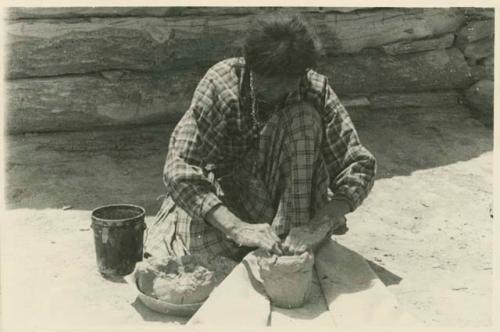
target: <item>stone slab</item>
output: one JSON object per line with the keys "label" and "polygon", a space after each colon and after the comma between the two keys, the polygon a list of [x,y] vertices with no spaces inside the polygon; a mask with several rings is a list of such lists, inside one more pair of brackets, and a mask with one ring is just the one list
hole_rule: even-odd
{"label": "stone slab", "polygon": [[269,326],[271,310],[271,304],[264,294],[263,287],[254,279],[249,266],[241,262],[233,270],[227,278],[214,290],[206,301],[189,321],[187,325],[207,325],[230,326],[261,327]]}
{"label": "stone slab", "polygon": [[[339,327],[383,325],[389,327],[414,325],[418,323],[414,318],[399,308],[396,299],[384,285],[361,256],[338,244],[332,240],[321,248],[315,262],[316,273],[312,295],[306,305],[297,309],[283,309],[271,306],[261,283],[261,277],[253,253],[249,254],[218,287],[187,324],[230,325],[237,323],[243,326],[263,326],[280,327],[291,326],[299,328],[327,326],[332,328]],[[242,310],[247,313],[249,317],[240,315]],[[318,291],[322,293],[323,297],[319,296]]]}
{"label": "stone slab", "polygon": [[395,297],[386,287],[369,266],[362,256],[331,240],[319,249],[317,256],[315,266],[324,296],[335,326],[340,328],[361,327],[377,327],[416,326],[420,323],[400,307]]}

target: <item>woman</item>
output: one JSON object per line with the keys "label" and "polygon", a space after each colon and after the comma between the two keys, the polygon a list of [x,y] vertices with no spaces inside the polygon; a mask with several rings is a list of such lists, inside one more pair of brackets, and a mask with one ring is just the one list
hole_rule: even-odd
{"label": "woman", "polygon": [[299,253],[312,248],[333,232],[345,232],[345,215],[358,207],[372,188],[376,165],[375,159],[369,151],[362,146],[348,114],[329,84],[327,78],[313,70],[319,57],[317,38],[300,17],[279,15],[260,22],[255,30],[250,31],[244,43],[243,57],[226,59],[210,68],[197,86],[190,107],[176,127],[171,137],[164,173],[167,195],[154,223],[149,230],[146,245],[147,253],[154,256],[170,254],[179,255],[202,252],[239,259],[252,248],[261,248],[276,254]]}

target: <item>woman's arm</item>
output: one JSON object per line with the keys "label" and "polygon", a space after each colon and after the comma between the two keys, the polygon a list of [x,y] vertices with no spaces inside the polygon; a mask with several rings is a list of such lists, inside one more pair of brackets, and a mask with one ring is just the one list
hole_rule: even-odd
{"label": "woman's arm", "polygon": [[192,217],[197,220],[205,220],[238,244],[250,247],[258,247],[280,254],[279,244],[280,240],[268,224],[253,224],[245,223],[227,209],[216,195],[214,186],[203,171],[203,166],[207,157],[219,154],[219,147],[224,136],[219,129],[223,118],[216,102],[217,98],[217,92],[214,84],[215,78],[209,70],[197,86],[190,108],[177,125],[171,137],[163,178],[168,191],[174,201]]}
{"label": "woman's arm", "polygon": [[351,213],[357,208],[367,196],[373,187],[376,170],[376,161],[373,155],[362,145],[352,122],[346,110],[326,80],[324,90],[325,99],[324,110],[326,113],[327,123],[325,123],[325,142],[322,150],[324,159],[330,176],[330,188],[334,194],[333,200],[342,200],[349,204]]}

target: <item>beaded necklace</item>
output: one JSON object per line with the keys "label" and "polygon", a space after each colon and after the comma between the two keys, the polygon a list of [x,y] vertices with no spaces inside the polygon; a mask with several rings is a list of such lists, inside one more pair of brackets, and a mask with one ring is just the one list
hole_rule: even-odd
{"label": "beaded necklace", "polygon": [[263,125],[264,124],[257,119],[256,108],[256,100],[254,86],[254,80],[252,72],[250,72],[250,85],[251,105],[251,114],[253,122],[253,125],[254,129],[258,129],[259,127]]}
{"label": "beaded necklace", "polygon": [[[259,121],[257,118],[258,107],[257,106],[257,99],[255,95],[254,81],[254,77],[252,71],[250,71],[249,76],[250,93],[251,99],[251,113],[253,125],[253,129],[256,133],[255,132],[254,136],[259,136],[258,132],[260,127],[262,127],[265,123],[265,121]],[[279,103],[278,104],[274,106],[274,111],[277,111],[280,107]],[[285,99],[289,97],[291,93],[288,93]],[[283,104],[283,100],[282,103],[280,104]]]}

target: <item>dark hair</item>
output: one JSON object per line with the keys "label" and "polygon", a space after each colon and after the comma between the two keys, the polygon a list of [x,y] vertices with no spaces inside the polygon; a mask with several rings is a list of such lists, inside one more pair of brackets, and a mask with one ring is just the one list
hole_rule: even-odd
{"label": "dark hair", "polygon": [[311,29],[301,17],[297,15],[281,14],[274,14],[256,22],[256,29],[251,29],[244,41],[243,46],[243,53],[247,66],[255,72],[264,76],[297,76],[305,73],[306,69],[314,67],[320,55],[320,44],[318,39]]}

